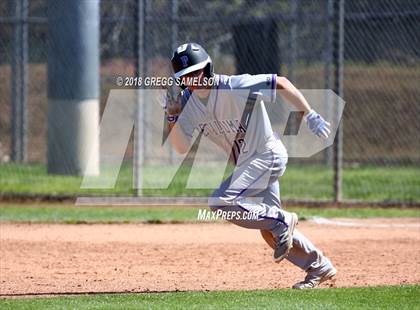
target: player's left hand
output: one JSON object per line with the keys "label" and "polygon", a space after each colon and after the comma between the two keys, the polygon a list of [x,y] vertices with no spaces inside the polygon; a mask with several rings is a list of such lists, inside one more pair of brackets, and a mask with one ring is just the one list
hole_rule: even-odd
{"label": "player's left hand", "polygon": [[181,90],[181,92],[177,92],[177,90],[173,87],[169,87],[166,92],[166,96],[163,98],[163,102],[162,106],[167,116],[167,120],[172,123],[176,122],[183,109],[182,102],[182,96],[183,94]]}
{"label": "player's left hand", "polygon": [[322,116],[312,109],[307,115],[306,118],[307,125],[310,130],[317,136],[322,138],[327,139],[331,131],[330,128],[330,123],[325,120]]}

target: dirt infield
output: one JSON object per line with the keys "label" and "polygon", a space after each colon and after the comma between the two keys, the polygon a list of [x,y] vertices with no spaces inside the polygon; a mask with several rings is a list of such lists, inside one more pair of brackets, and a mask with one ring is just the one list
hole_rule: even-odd
{"label": "dirt infield", "polygon": [[[229,290],[285,288],[302,279],[305,274],[286,261],[278,265],[271,261],[272,251],[264,242],[258,232],[241,228],[228,223],[212,224],[177,224],[69,225],[28,224],[0,224],[0,279],[0,292],[1,296],[12,295],[50,294],[93,292],[134,292],[190,290]],[[368,220],[310,221],[300,223],[298,228],[303,232],[331,258],[339,271],[335,285],[341,287],[420,283],[420,219],[372,219]]]}

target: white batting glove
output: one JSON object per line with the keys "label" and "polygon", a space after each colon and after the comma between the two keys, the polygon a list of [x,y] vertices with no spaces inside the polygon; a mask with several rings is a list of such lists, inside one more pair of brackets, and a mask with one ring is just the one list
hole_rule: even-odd
{"label": "white batting glove", "polygon": [[330,123],[326,121],[323,117],[314,110],[312,110],[307,114],[306,119],[307,125],[311,132],[318,136],[322,138],[327,139],[331,131],[330,128]]}

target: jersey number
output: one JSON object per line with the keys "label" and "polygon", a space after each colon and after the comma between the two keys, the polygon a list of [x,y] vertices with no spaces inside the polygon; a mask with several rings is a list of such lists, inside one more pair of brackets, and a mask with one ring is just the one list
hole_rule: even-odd
{"label": "jersey number", "polygon": [[247,153],[247,150],[245,150],[246,144],[245,140],[242,138],[241,138],[234,141],[237,151],[238,156],[241,152],[243,153]]}

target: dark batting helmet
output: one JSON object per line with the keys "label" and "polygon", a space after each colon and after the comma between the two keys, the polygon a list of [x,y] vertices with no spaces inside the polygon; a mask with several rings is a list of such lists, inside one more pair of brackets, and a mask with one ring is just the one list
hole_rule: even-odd
{"label": "dark batting helmet", "polygon": [[203,47],[196,43],[187,43],[181,45],[175,50],[171,59],[172,66],[175,74],[175,78],[179,78],[185,75],[198,70],[204,69],[206,76],[210,78],[213,74],[213,66],[212,61],[210,57]]}

